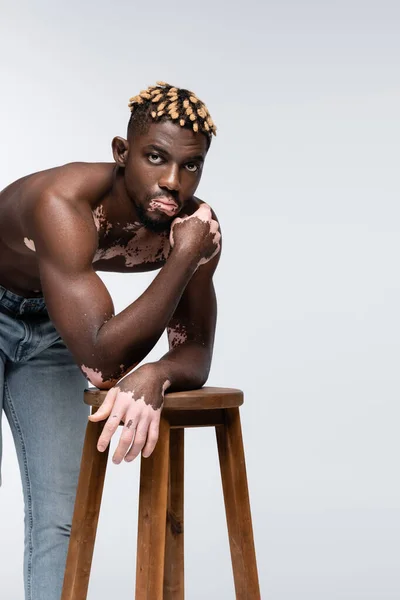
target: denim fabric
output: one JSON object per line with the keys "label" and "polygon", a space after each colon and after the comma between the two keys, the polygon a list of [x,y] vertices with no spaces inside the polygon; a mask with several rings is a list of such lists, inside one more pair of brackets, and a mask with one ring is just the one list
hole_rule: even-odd
{"label": "denim fabric", "polygon": [[[21,475],[25,507],[25,533],[24,578],[26,600],[60,600],[70,530],[85,429],[89,410],[83,403],[83,391],[88,384],[49,318],[43,297],[26,299],[11,292],[0,286],[0,420],[4,408],[14,439]],[[1,458],[1,426],[0,422],[0,462]]]}

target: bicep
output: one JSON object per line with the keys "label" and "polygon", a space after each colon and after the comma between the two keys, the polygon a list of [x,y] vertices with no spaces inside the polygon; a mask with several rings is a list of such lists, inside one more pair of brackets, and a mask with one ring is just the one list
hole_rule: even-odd
{"label": "bicep", "polygon": [[93,224],[84,216],[78,214],[74,208],[57,201],[44,202],[41,215],[35,215],[32,233],[34,237],[43,292],[52,322],[79,364],[87,364],[93,351],[98,329],[113,316],[113,306],[111,298],[106,288],[93,269],[92,262],[97,245],[97,234]]}

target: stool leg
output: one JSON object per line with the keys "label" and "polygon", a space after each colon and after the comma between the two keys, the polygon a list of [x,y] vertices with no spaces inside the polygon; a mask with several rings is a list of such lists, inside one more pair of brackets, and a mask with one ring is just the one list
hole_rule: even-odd
{"label": "stool leg", "polygon": [[240,417],[238,408],[224,409],[225,419],[225,424],[216,428],[217,439],[226,513],[236,596],[236,600],[260,600],[260,595],[250,507]]}
{"label": "stool leg", "polygon": [[97,451],[97,442],[104,426],[104,421],[96,423],[88,421],[83,450],[72,524],[71,534],[67,557],[63,588],[61,600],[86,600],[98,520],[108,455],[108,449],[102,453]]}
{"label": "stool leg", "polygon": [[184,483],[184,428],[171,429],[170,438],[170,459],[169,482],[167,514],[166,544],[165,553],[164,580],[164,591],[163,600],[184,600]]}
{"label": "stool leg", "polygon": [[159,437],[155,449],[149,458],[141,458],[141,464],[137,553],[136,582],[136,600],[162,600],[163,594],[163,583],[164,567],[168,478],[170,429],[167,421],[161,415]]}

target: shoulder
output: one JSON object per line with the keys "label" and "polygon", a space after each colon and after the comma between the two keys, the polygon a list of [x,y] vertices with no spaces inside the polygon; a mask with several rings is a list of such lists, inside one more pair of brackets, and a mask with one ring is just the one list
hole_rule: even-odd
{"label": "shoulder", "polygon": [[69,216],[79,217],[94,225],[92,214],[92,206],[96,204],[99,197],[103,196],[112,184],[113,167],[111,163],[71,163],[34,174],[26,183],[24,194],[31,199],[26,208],[26,228],[29,229],[31,222],[41,223],[49,217],[53,220],[61,221]]}
{"label": "shoulder", "polygon": [[25,200],[30,205],[40,202],[43,197],[58,197],[72,203],[81,201],[93,203],[111,187],[114,170],[114,163],[70,163],[41,171],[31,174],[21,179],[19,191]]}
{"label": "shoulder", "polygon": [[74,162],[39,173],[37,178],[32,182],[32,186],[36,186],[36,196],[46,196],[61,197],[72,203],[81,201],[90,202],[95,202],[111,187],[115,164],[111,163],[92,163]]}
{"label": "shoulder", "polygon": [[184,212],[188,215],[190,215],[194,213],[202,204],[206,204],[210,207],[213,219],[214,219],[220,224],[219,220],[213,208],[210,203],[201,199],[197,197],[193,197],[188,203],[185,207],[183,211]]}
{"label": "shoulder", "polygon": [[79,208],[62,195],[54,193],[50,190],[41,196],[31,211],[28,225],[25,230],[26,236],[34,242],[38,258],[49,258],[56,263],[68,265],[81,262],[91,264],[98,244],[97,232],[91,210],[89,206]]}
{"label": "shoulder", "polygon": [[[98,237],[90,203],[81,200],[82,196],[69,188],[68,181],[72,180],[68,174],[66,179],[63,173],[53,182],[42,184],[39,190],[35,191],[35,200],[31,202],[24,215],[24,234],[35,243],[38,257],[50,256],[61,258],[67,254],[72,257],[87,259],[92,259],[96,250],[98,242]],[[76,185],[75,179],[72,187]]]}

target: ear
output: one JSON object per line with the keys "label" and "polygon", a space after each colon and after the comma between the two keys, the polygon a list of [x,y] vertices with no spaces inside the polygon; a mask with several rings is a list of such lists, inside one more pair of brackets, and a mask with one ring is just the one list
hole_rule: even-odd
{"label": "ear", "polygon": [[129,142],[125,139],[118,136],[112,140],[112,146],[113,156],[115,161],[117,165],[124,168],[126,165],[126,161],[128,156],[129,146]]}

